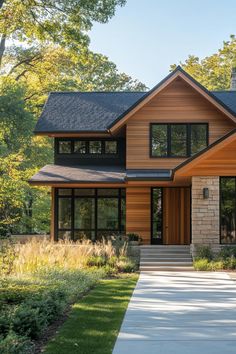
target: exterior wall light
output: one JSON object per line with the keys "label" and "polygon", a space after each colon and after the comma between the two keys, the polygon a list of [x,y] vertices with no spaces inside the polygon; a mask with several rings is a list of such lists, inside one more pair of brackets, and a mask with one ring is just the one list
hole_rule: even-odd
{"label": "exterior wall light", "polygon": [[203,197],[204,199],[208,199],[209,197],[209,188],[203,188]]}

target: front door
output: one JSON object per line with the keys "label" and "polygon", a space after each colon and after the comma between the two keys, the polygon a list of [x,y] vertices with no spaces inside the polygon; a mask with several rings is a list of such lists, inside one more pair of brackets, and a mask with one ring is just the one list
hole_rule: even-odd
{"label": "front door", "polygon": [[190,192],[190,187],[181,187],[163,188],[160,187],[152,189],[152,225],[151,243],[154,244],[179,245],[190,244],[190,215],[191,211]]}

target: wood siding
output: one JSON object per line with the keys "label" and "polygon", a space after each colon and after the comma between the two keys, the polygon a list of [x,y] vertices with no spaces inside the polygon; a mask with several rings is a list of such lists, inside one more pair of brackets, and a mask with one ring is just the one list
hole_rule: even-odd
{"label": "wood siding", "polygon": [[128,187],[126,190],[126,233],[136,233],[141,236],[143,240],[143,244],[150,244],[151,234],[151,189],[143,187],[141,188],[136,188]]}
{"label": "wood siding", "polygon": [[126,130],[127,141],[126,144],[126,162],[127,168],[133,169],[138,168],[150,169],[163,168],[174,168],[186,159],[181,158],[150,158],[150,123],[172,123],[176,122],[178,123],[205,122],[209,124],[209,143],[213,142],[234,128],[235,124],[221,112],[210,103],[204,97],[180,78],[178,78],[159,93],[148,103],[138,111],[128,120]]}
{"label": "wood siding", "polygon": [[190,199],[190,188],[164,188],[163,191],[163,244],[172,245],[174,244],[179,245],[190,244],[190,228],[191,230],[190,221],[191,223],[190,216],[191,212]]}
{"label": "wood siding", "polygon": [[234,140],[228,143],[221,142],[221,149],[217,145],[213,151],[209,150],[205,155],[200,156],[198,160],[194,161],[194,159],[189,165],[187,165],[181,170],[176,172],[177,175],[192,176],[236,176],[236,139],[234,136]]}

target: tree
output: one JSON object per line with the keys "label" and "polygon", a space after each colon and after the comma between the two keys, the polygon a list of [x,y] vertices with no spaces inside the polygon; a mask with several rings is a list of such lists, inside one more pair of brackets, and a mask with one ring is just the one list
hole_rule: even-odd
{"label": "tree", "polygon": [[3,74],[14,79],[18,82],[24,83],[26,87],[25,99],[35,106],[44,103],[49,91],[87,91],[98,90],[105,91],[138,90],[142,91],[147,89],[145,85],[134,79],[124,73],[119,73],[116,65],[105,56],[90,51],[86,48],[80,49],[79,54],[60,46],[51,45],[49,46],[35,46],[28,48],[16,47],[12,47],[7,50],[3,63]]}
{"label": "tree", "polygon": [[[212,55],[201,60],[197,57],[191,54],[184,63],[180,63],[183,68],[198,81],[204,86],[211,90],[226,90],[230,88],[230,80],[232,67],[236,67],[236,39],[234,35],[231,35],[229,41],[223,42],[223,47],[216,53]],[[175,69],[176,65],[172,65],[171,70]]]}
{"label": "tree", "polygon": [[36,41],[58,44],[73,49],[78,50],[78,45],[82,44],[87,46],[89,41],[87,33],[91,28],[93,22],[97,22],[106,23],[115,13],[116,6],[123,6],[127,0],[23,0],[0,0],[0,33],[1,37],[0,46],[0,64],[5,51],[5,44],[7,39],[19,40],[29,45]]}

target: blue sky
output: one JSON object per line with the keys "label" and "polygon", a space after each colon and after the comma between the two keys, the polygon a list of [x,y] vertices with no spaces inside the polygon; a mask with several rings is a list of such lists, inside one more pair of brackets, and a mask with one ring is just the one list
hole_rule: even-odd
{"label": "blue sky", "polygon": [[107,55],[109,59],[117,64],[118,69],[145,83],[150,88],[168,74],[170,65],[185,60],[189,54],[193,54],[201,58],[215,53],[222,45],[223,41],[229,39],[230,34],[236,34],[236,0],[132,0],[127,0],[126,6],[117,9],[115,17],[110,20],[108,24],[95,24],[90,34],[91,40],[90,48],[94,51]]}

